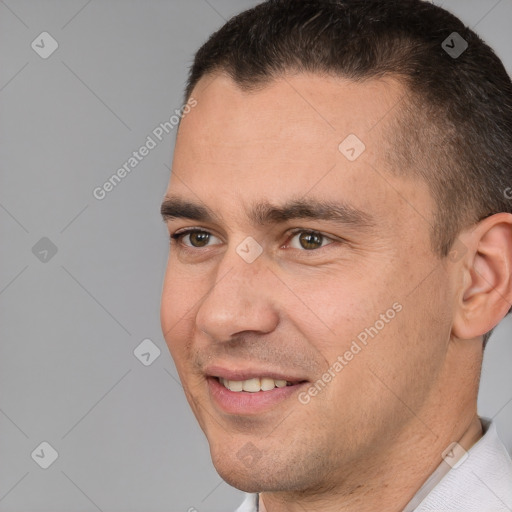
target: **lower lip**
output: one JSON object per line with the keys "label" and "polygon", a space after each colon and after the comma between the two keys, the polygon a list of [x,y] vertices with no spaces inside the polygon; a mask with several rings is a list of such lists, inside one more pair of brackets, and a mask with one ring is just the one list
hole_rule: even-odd
{"label": "lower lip", "polygon": [[207,377],[211,397],[216,404],[226,413],[240,415],[248,415],[260,413],[272,408],[295,395],[300,389],[307,385],[307,382],[279,388],[275,386],[274,390],[254,392],[234,392],[229,390],[214,377]]}

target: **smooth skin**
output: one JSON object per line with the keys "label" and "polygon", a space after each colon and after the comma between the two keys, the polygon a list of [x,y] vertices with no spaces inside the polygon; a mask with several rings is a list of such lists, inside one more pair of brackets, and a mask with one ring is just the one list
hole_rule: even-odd
{"label": "smooth skin", "polygon": [[[308,74],[286,75],[253,92],[243,92],[228,76],[219,73],[202,78],[192,93],[198,104],[182,121],[177,138],[170,182],[166,195],[209,207],[218,220],[167,219],[169,233],[192,227],[204,233],[185,235],[171,244],[162,297],[161,318],[163,332],[193,412],[208,439],[214,466],[227,483],[249,492],[262,491],[260,507],[269,511],[400,511],[441,461],[441,453],[454,441],[464,439],[466,449],[480,437],[476,406],[482,352],[482,336],[506,315],[512,300],[512,215],[502,213],[489,217],[459,234],[459,257],[440,259],[431,249],[430,232],[436,207],[426,184],[409,173],[394,173],[386,154],[394,149],[385,137],[406,91],[393,77],[356,83],[344,79]],[[295,374],[314,384],[360,334],[397,302],[403,309],[305,406],[294,396],[262,414],[229,415],[211,401],[204,368],[213,364],[235,369],[266,368]],[[337,223],[331,220],[300,218],[263,226],[250,220],[249,211],[257,202],[280,206],[293,199],[336,201],[360,212],[366,223]],[[352,163],[337,148],[350,133],[363,141],[367,149]],[[235,250],[250,235],[264,250],[254,262],[248,264]],[[254,444],[258,455],[250,465],[236,453]]]}

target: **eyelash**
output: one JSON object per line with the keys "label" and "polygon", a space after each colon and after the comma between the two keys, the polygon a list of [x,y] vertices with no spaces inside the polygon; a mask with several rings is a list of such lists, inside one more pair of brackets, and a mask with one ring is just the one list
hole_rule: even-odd
{"label": "eyelash", "polygon": [[[298,228],[291,231],[289,239],[293,239],[295,235],[302,233],[306,233],[320,236],[322,238],[322,242],[325,240],[331,242],[318,248],[309,250],[303,249],[295,249],[304,252],[314,252],[324,248],[332,243],[338,241],[318,231],[309,229]],[[182,231],[178,231],[170,235],[171,241],[175,241],[179,243],[184,236],[194,233],[203,233],[212,234],[208,230],[197,228],[187,228]],[[185,245],[186,250],[195,250],[208,248],[209,246],[201,248],[197,247],[193,247]]]}

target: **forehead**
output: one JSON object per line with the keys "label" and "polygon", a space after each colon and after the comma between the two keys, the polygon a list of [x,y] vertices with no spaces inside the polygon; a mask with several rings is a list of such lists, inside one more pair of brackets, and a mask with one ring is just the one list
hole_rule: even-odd
{"label": "forehead", "polygon": [[381,138],[382,130],[393,118],[406,93],[404,86],[394,78],[356,82],[338,77],[305,74],[285,75],[251,91],[243,90],[224,73],[216,73],[202,78],[192,93],[198,104],[183,121],[179,132],[185,137],[189,131],[203,135],[194,142],[198,145],[228,146],[254,143],[256,139],[261,142],[275,145],[288,142],[282,149],[296,149],[305,143],[310,149],[321,141],[325,152],[333,149],[329,142],[338,142],[349,134],[354,133],[367,140],[370,146]]}
{"label": "forehead", "polygon": [[[430,194],[425,185],[412,178],[392,176],[385,156],[394,150],[384,135],[392,124],[406,93],[405,88],[393,78],[355,82],[340,78],[305,74],[284,76],[252,91],[244,91],[225,74],[216,74],[202,78],[191,95],[197,103],[183,119],[178,134],[173,163],[173,171],[168,192],[200,200],[219,208],[235,207],[264,199],[278,204],[286,197],[313,197],[331,200],[341,199],[363,210],[411,208],[411,202],[428,217],[431,209]],[[219,192],[224,200],[219,205]]]}

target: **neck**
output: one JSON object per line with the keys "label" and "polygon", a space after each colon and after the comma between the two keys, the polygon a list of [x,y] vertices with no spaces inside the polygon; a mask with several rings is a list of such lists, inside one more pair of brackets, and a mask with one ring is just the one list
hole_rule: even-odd
{"label": "neck", "polygon": [[350,475],[357,475],[357,479],[349,477],[344,482],[343,488],[349,491],[331,492],[329,496],[317,496],[293,499],[272,493],[259,493],[259,512],[300,512],[307,511],[338,512],[371,512],[377,510],[401,512],[423,484],[442,461],[441,455],[454,440],[467,451],[482,437],[482,426],[475,409],[463,417],[457,417],[452,425],[435,425],[432,429],[432,435],[425,435],[425,425],[417,421],[413,421],[393,447],[371,462],[362,460],[362,467],[353,469]]}

